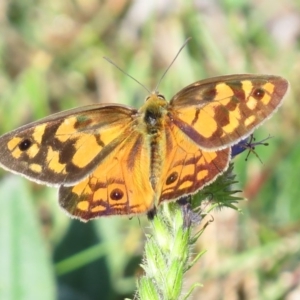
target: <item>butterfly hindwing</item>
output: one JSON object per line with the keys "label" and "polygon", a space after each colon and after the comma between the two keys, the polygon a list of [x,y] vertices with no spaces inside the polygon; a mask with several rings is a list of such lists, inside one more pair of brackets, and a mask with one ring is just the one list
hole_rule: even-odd
{"label": "butterfly hindwing", "polygon": [[200,189],[212,182],[227,169],[230,158],[230,147],[219,151],[214,151],[208,152],[200,149],[198,145],[192,141],[177,127],[171,125],[166,128],[168,149],[163,169],[161,181],[162,185],[160,198],[160,202],[168,200],[174,200],[184,195],[193,194]]}
{"label": "butterfly hindwing", "polygon": [[145,137],[137,132],[133,132],[100,162],[99,166],[85,179],[79,183],[73,186],[61,186],[59,192],[59,202],[62,208],[66,210],[71,216],[79,218],[84,221],[101,216],[118,215],[132,215],[145,213],[151,209],[156,201],[156,196],[149,180],[150,169],[150,146],[145,141]]}

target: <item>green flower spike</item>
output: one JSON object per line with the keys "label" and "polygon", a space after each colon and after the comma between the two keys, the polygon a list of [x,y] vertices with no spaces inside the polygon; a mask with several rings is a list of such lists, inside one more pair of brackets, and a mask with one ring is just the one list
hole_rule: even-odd
{"label": "green flower spike", "polygon": [[[184,286],[184,276],[189,269],[194,266],[199,259],[206,251],[201,251],[192,259],[191,250],[198,239],[204,231],[210,221],[205,224],[200,231],[193,233],[193,229],[200,223],[202,216],[207,215],[213,208],[225,206],[236,209],[235,205],[236,201],[242,199],[232,195],[237,192],[230,189],[231,185],[236,182],[232,173],[232,163],[227,171],[213,183],[201,190],[190,204],[190,196],[182,198],[177,202],[161,205],[150,224],[150,229],[146,236],[146,240],[144,252],[144,258],[141,266],[144,270],[145,274],[139,278],[137,285],[137,292],[134,299],[147,300],[167,300],[188,299],[195,288],[202,285],[196,283],[187,290]],[[199,212],[199,208],[203,200],[208,201],[212,204],[206,212]]]}

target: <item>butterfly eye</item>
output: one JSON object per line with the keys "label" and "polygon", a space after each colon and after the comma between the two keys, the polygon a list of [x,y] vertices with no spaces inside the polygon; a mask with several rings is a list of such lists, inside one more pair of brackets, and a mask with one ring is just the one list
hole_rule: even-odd
{"label": "butterfly eye", "polygon": [[166,183],[168,185],[173,183],[177,180],[178,176],[178,173],[176,172],[172,172],[174,173],[170,173],[172,174],[167,178]]}
{"label": "butterfly eye", "polygon": [[156,96],[160,99],[165,100],[165,97],[163,95],[159,94]]}
{"label": "butterfly eye", "polygon": [[25,151],[29,149],[31,147],[32,143],[33,142],[29,139],[24,139],[23,142],[22,140],[18,146],[21,151]]}
{"label": "butterfly eye", "polygon": [[118,201],[116,200],[120,200],[122,199],[124,195],[123,191],[117,188],[118,189],[114,189],[110,194],[110,198],[113,200]]}
{"label": "butterfly eye", "polygon": [[260,100],[264,97],[265,93],[265,91],[261,88],[256,88],[253,92],[253,96],[256,100]]}

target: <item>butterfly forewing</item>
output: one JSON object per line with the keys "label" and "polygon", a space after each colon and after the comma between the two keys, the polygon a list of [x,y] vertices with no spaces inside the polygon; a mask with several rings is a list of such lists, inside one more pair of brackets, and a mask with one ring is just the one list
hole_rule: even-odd
{"label": "butterfly forewing", "polygon": [[288,87],[288,83],[285,79],[276,76],[258,75],[234,75],[217,77],[197,82],[183,89],[173,97],[170,103],[172,110],[171,115],[175,124],[188,136],[200,146],[205,149],[220,149],[231,145],[252,133],[255,128],[261,124],[273,114],[281,103],[283,98],[287,91]]}
{"label": "butterfly forewing", "polygon": [[50,185],[54,185],[71,184],[80,181],[96,168],[100,161],[120,143],[125,139],[126,135],[132,128],[132,117],[135,113],[135,111],[124,106],[118,106],[92,105],[84,108],[71,110],[53,115],[49,117],[33,123],[23,126],[16,130],[2,136],[0,139],[1,146],[0,151],[0,163],[3,167],[27,177],[32,180]]}

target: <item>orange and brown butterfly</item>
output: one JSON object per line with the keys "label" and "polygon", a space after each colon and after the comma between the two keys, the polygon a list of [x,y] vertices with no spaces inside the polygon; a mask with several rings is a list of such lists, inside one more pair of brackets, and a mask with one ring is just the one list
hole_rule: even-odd
{"label": "orange and brown butterfly", "polygon": [[141,108],[137,109],[119,104],[101,104],[82,107],[55,114],[19,128],[0,137],[0,163],[3,168],[22,175],[38,183],[59,187],[59,205],[71,216],[85,221],[102,216],[117,215],[134,215],[149,212],[163,202],[175,200],[183,196],[193,194],[212,182],[227,169],[231,156],[231,147],[250,134],[276,111],[288,89],[288,82],[281,77],[269,75],[251,75],[246,74],[216,77],[196,82],[182,89],[169,102],[158,92],[151,93]]}

